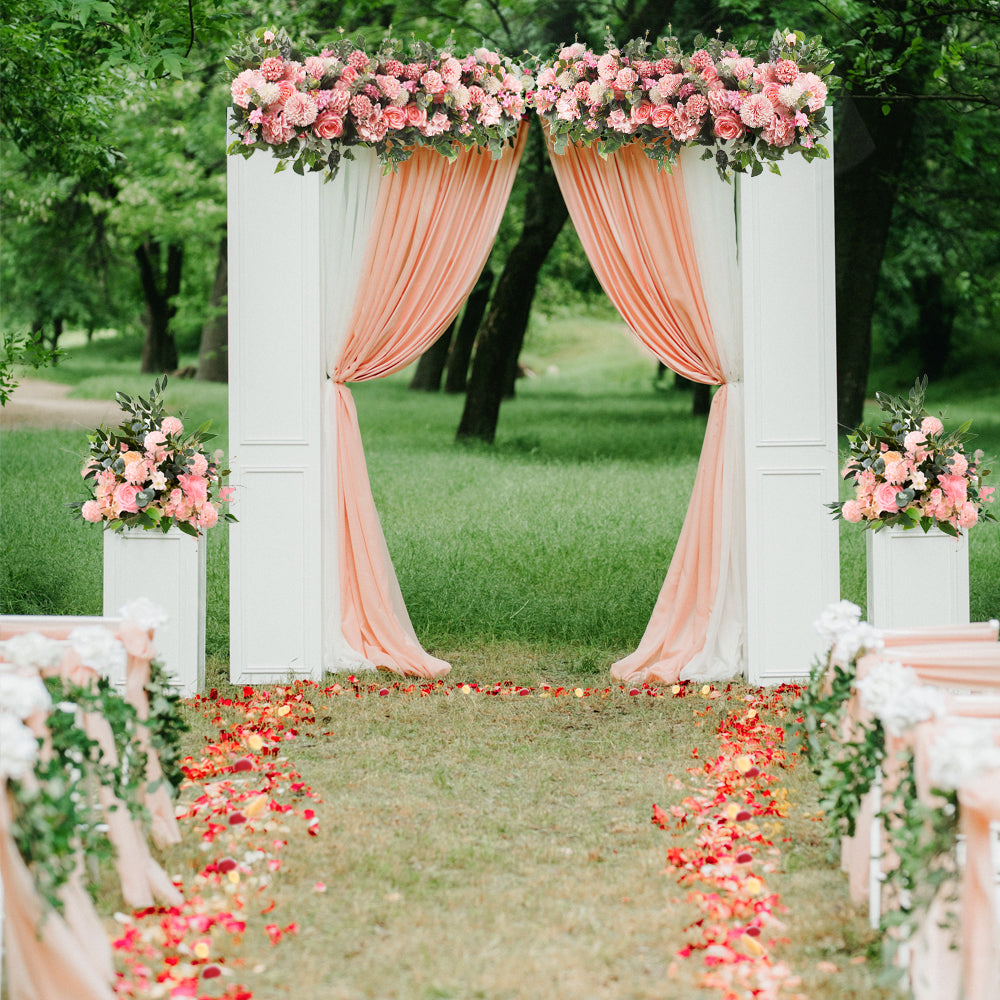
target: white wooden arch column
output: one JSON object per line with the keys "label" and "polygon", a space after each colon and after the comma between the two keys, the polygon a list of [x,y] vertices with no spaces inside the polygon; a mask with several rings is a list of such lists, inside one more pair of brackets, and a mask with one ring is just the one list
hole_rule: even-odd
{"label": "white wooden arch column", "polygon": [[[321,343],[324,312],[336,308],[333,276],[324,260],[323,219],[351,162],[343,161],[341,175],[325,186],[320,175],[275,174],[271,156],[229,157],[229,418],[234,511],[240,522],[230,527],[231,680],[238,683],[276,683],[292,677],[319,679],[323,676],[323,606],[340,602],[337,594],[323,593],[323,557],[338,541],[321,535],[321,506],[336,499],[323,493],[321,393],[324,376]],[[736,179],[744,351],[747,551],[747,678],[754,685],[805,677],[820,644],[811,624],[825,606],[839,598],[838,527],[823,505],[838,497],[834,288],[833,159],[805,162],[793,155],[781,163],[781,174]]]}

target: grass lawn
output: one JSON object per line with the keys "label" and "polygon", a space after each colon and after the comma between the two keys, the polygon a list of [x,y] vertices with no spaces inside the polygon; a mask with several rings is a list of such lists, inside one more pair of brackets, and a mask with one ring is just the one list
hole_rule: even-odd
{"label": "grass lawn", "polygon": [[[319,838],[291,837],[285,867],[272,886],[277,908],[302,927],[296,939],[256,964],[250,954],[244,979],[260,998],[436,998],[689,997],[694,989],[688,962],[671,978],[670,961],[692,912],[681,889],[662,874],[670,836],[649,823],[652,802],[666,808],[683,796],[668,779],[715,752],[714,719],[730,702],[633,698],[615,688],[607,698],[371,697],[313,696],[319,725],[286,749],[303,778],[321,797]],[[655,364],[638,353],[613,319],[587,317],[537,322],[523,360],[540,375],[519,381],[517,399],[504,405],[495,447],[458,446],[453,440],[463,400],[407,391],[409,372],[354,388],[375,497],[410,615],[426,649],[454,663],[449,682],[606,687],[608,665],[638,643],[669,562],[693,482],[704,426],[682,391],[653,388]],[[14,429],[0,440],[0,611],[14,613],[98,614],[101,604],[100,531],[69,518],[63,504],[81,497],[78,433]],[[816,820],[815,786],[805,765],[782,774],[792,808],[772,838],[781,848],[774,884],[788,910],[781,956],[803,980],[800,990],[812,998],[893,997],[877,980],[877,944],[846,899],[846,887]],[[76,350],[48,376],[71,382],[81,395],[108,399],[115,389],[146,394],[152,382],[113,340]],[[228,694],[227,533],[224,527],[209,532],[209,682]],[[932,385],[927,407],[953,424],[970,417],[987,454],[1000,453],[1000,392]],[[1000,527],[990,523],[970,532],[972,618],[1000,617]],[[226,387],[177,381],[167,388],[168,409],[213,421],[225,448]],[[841,532],[842,595],[864,605],[864,533],[845,524]],[[218,731],[191,706],[186,750],[195,756]],[[194,861],[188,846],[168,856],[169,871],[185,872]],[[933,600],[933,581],[915,581],[915,600]],[[326,895],[311,892],[318,878],[329,885]],[[121,904],[105,892],[105,913]]]}

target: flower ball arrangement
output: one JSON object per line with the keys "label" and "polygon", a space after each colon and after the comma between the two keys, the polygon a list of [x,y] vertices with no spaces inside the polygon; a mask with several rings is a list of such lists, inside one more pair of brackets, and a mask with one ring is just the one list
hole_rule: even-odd
{"label": "flower ball arrangement", "polygon": [[983,485],[983,479],[991,473],[982,468],[984,453],[977,449],[969,459],[963,450],[970,422],[946,435],[942,420],[925,412],[924,405],[927,377],[917,380],[906,399],[876,392],[876,397],[886,417],[875,431],[863,426],[848,437],[850,450],[841,474],[855,483],[855,497],[828,505],[835,517],[878,531],[886,526],[921,527],[925,532],[934,526],[954,537],[978,522],[996,519],[987,505],[993,502],[994,487]]}
{"label": "flower ball arrangement", "polygon": [[116,398],[127,417],[115,431],[102,425],[88,439],[91,447],[81,473],[90,490],[90,498],[69,504],[70,508],[87,522],[102,523],[107,530],[120,530],[130,526],[167,532],[172,525],[195,537],[221,520],[236,521],[236,517],[218,506],[231,500],[233,487],[220,485],[230,469],[220,467],[224,457],[220,449],[209,458],[203,446],[216,435],[208,434],[209,422],[186,434],[181,419],[163,414],[162,395],[168,381],[165,375],[157,380],[148,399],[116,393]]}

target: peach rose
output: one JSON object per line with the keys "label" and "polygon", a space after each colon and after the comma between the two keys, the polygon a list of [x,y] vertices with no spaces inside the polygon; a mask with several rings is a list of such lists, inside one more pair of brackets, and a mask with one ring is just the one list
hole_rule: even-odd
{"label": "peach rose", "polygon": [[658,128],[668,128],[676,113],[674,107],[669,104],[654,105],[651,115],[651,120],[653,125]]}
{"label": "peach rose", "polygon": [[96,523],[102,520],[102,514],[100,505],[97,501],[92,499],[85,502],[81,509],[81,513],[84,520],[92,523]]}
{"label": "peach rose", "polygon": [[404,128],[407,123],[407,115],[402,109],[393,105],[388,105],[383,112],[383,118],[387,126],[391,130],[398,130]]}

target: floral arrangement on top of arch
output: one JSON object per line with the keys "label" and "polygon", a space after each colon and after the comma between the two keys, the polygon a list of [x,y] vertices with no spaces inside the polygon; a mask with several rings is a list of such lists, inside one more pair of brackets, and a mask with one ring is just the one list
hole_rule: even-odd
{"label": "floral arrangement on top of arch", "polygon": [[776,31],[765,56],[758,62],[753,41],[739,47],[698,35],[692,55],[683,54],[675,37],[633,40],[619,48],[609,36],[602,54],[579,42],[561,48],[548,60],[532,57],[523,64],[481,47],[465,57],[416,40],[408,49],[388,38],[370,55],[363,37],[345,38],[304,57],[284,30],[262,28],[237,45],[226,62],[234,75],[230,154],[249,156],[258,150],[270,150],[279,160],[278,170],[291,163],[295,172],[325,171],[329,180],[353,145],[369,146],[393,169],[418,147],[428,147],[453,158],[462,147],[488,148],[495,157],[512,141],[525,114],[533,109],[543,118],[557,154],[570,142],[597,146],[602,157],[628,143],[639,142],[648,157],[668,166],[685,146],[702,145],[725,179],[735,172],[761,173],[766,162],[773,171],[787,152],[798,152],[808,160],[829,155],[819,140],[829,132],[825,105],[833,66],[819,37],[807,38],[800,32]]}

